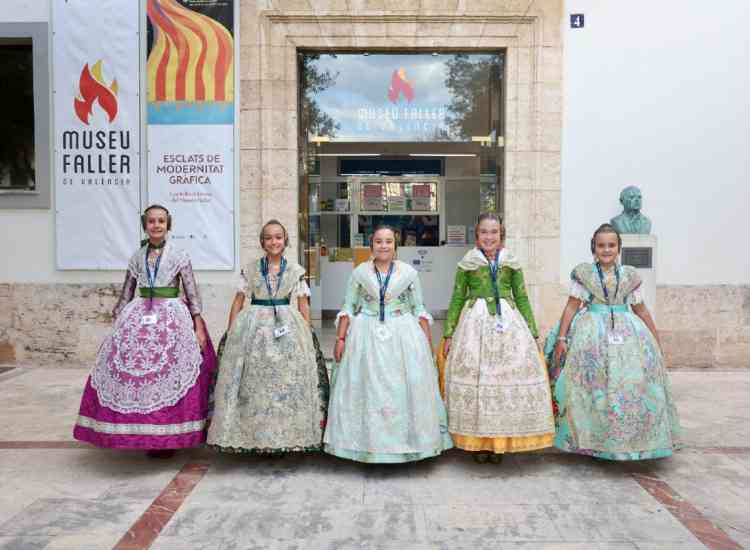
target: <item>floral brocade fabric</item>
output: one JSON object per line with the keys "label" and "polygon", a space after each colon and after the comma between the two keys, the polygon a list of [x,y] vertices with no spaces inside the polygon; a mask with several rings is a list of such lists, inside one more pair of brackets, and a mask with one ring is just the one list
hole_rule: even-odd
{"label": "floral brocade fabric", "polygon": [[[635,269],[627,266],[619,267],[619,289],[614,269],[604,273],[604,280],[612,304],[619,307],[610,311],[595,265],[583,263],[572,271],[571,296],[582,300],[584,307],[577,314],[569,330],[568,353],[553,385],[558,411],[558,428],[555,444],[561,450],[615,460],[636,460],[669,456],[679,446],[680,430],[677,412],[671,393],[669,380],[661,352],[654,337],[642,320],[631,311],[629,306],[641,303],[640,278]],[[553,332],[546,349],[552,351]]]}
{"label": "floral brocade fabric", "polygon": [[[251,299],[267,300],[271,297],[259,269],[259,262],[255,262],[248,271],[245,305],[228,333],[222,353],[214,396],[214,413],[208,436],[208,445],[225,452],[243,452],[265,454],[294,451],[320,450],[326,421],[328,393],[327,373],[310,327],[298,310],[298,297],[308,295],[309,291],[302,279],[304,269],[291,261],[281,279],[272,275],[269,279],[276,299],[289,298],[289,305],[276,305],[277,320],[272,306],[251,304]],[[289,327],[289,333],[279,337],[274,336],[274,329],[280,326]]]}
{"label": "floral brocade fabric", "polygon": [[425,308],[418,275],[412,266],[396,260],[384,302],[384,319],[380,321],[379,286],[372,262],[363,263],[355,269],[348,284],[345,301],[339,316],[349,316],[350,323],[342,362],[334,367],[328,425],[325,435],[325,452],[342,458],[369,463],[396,463],[414,461],[436,456],[453,446],[448,432],[445,409],[439,393],[437,373],[428,340],[419,323],[420,318],[432,323],[432,318]]}
{"label": "floral brocade fabric", "polygon": [[[501,316],[496,313],[487,265],[479,265],[468,271],[459,265],[451,305],[458,304],[462,306],[445,367],[445,397],[448,410],[449,430],[455,437],[456,445],[467,450],[487,450],[493,452],[513,452],[551,446],[554,430],[550,391],[545,365],[541,358],[531,330],[535,327],[530,307],[524,307],[525,313],[512,306],[516,303],[528,306],[525,288],[515,287],[524,280],[513,275],[518,269],[506,264],[502,268],[499,282],[506,280],[508,285],[501,285]],[[482,261],[477,252],[471,250],[462,262],[472,255]],[[501,319],[505,326],[500,330],[497,324]]]}

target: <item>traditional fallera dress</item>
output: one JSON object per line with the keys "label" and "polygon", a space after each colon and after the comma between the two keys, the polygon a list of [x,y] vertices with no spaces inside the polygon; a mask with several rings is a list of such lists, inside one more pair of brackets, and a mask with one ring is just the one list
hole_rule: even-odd
{"label": "traditional fallera dress", "polygon": [[[445,401],[448,410],[449,430],[457,447],[469,451],[483,451],[495,453],[527,451],[551,446],[554,438],[554,425],[549,384],[545,365],[534,339],[537,329],[526,291],[522,271],[518,260],[504,247],[491,264],[480,249],[474,248],[459,262],[453,292],[445,325],[444,337],[453,337],[447,361],[443,354],[444,342],[441,346]],[[497,284],[493,287],[493,270]]]}
{"label": "traditional fallera dress", "polygon": [[328,395],[328,377],[324,361],[311,328],[298,309],[298,298],[310,296],[310,290],[304,280],[304,267],[283,258],[279,275],[269,274],[265,260],[261,258],[250,265],[246,272],[245,282],[237,289],[246,295],[247,301],[227,335],[220,363],[214,395],[215,408],[207,443],[217,451],[262,454],[320,450],[326,422]]}
{"label": "traditional fallera dress", "polygon": [[[202,353],[195,334],[192,316],[201,313],[202,305],[188,254],[167,240],[160,255],[148,254],[148,245],[144,245],[130,260],[120,298],[113,312],[115,321],[112,333],[106,337],[98,352],[95,364],[86,384],[74,430],[74,438],[102,447],[128,449],[173,449],[199,446],[205,441],[208,410],[208,390],[217,359],[210,340]],[[180,282],[184,290],[184,300],[178,297]]]}
{"label": "traditional fallera dress", "polygon": [[337,317],[348,316],[350,323],[342,362],[334,368],[328,424],[324,439],[326,452],[339,457],[368,463],[401,463],[436,456],[453,446],[447,430],[446,413],[439,394],[437,374],[429,343],[418,322],[419,317],[432,323],[432,318],[425,308],[417,272],[409,265],[400,261],[393,262],[390,274],[378,278],[373,262],[369,260],[355,268],[348,284],[344,305]]}
{"label": "traditional fallera dress", "polygon": [[680,430],[677,412],[671,395],[669,379],[658,343],[643,321],[631,311],[630,306],[642,303],[641,280],[636,270],[629,266],[618,266],[601,272],[601,278],[596,264],[582,263],[572,271],[570,295],[582,301],[585,306],[578,311],[568,332],[569,341],[567,354],[560,369],[552,365],[554,348],[559,331],[559,324],[548,337],[545,348],[552,366],[554,395],[558,411],[555,446],[565,451],[614,460],[638,460],[670,456],[679,445]]}

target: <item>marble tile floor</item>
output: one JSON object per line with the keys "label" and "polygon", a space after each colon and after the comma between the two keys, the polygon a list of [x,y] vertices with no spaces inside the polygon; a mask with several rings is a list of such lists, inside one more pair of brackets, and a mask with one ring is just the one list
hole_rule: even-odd
{"label": "marble tile floor", "polygon": [[3,421],[0,425],[0,549],[78,550],[291,549],[429,550],[542,549],[689,550],[703,548],[750,548],[750,514],[746,511],[750,485],[750,371],[672,371],[671,378],[685,432],[686,448],[669,460],[617,465],[549,451],[507,456],[501,465],[477,464],[459,450],[420,463],[400,465],[361,465],[319,454],[269,458],[217,455],[205,449],[184,451],[167,460],[147,459],[143,453],[99,450],[72,441],[71,431],[86,370],[20,367],[0,375],[0,399]]}

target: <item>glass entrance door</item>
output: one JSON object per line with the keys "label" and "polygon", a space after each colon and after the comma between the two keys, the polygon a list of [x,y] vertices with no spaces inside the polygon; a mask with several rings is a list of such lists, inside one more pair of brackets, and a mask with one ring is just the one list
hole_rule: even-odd
{"label": "glass entrance door", "polygon": [[351,271],[370,256],[369,240],[376,226],[387,223],[398,233],[399,258],[419,271],[427,306],[438,317],[446,311],[456,265],[473,241],[473,225],[480,211],[502,212],[504,52],[355,52],[299,52],[300,107],[300,222],[301,258],[311,279],[313,318],[323,318],[339,310]]}

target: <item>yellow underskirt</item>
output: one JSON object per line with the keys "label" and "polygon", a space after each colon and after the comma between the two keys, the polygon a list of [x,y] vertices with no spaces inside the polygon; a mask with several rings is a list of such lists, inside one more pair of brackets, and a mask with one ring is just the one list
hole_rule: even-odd
{"label": "yellow underskirt", "polygon": [[522,452],[536,450],[550,447],[553,445],[555,434],[551,433],[535,436],[503,437],[478,437],[451,433],[455,447],[468,451],[486,451],[498,454],[503,453]]}

